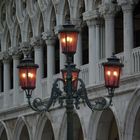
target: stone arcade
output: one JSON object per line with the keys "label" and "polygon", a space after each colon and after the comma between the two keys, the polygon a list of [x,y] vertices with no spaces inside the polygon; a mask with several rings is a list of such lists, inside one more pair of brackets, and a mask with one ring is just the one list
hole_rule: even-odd
{"label": "stone arcade", "polygon": [[80,110],[75,110],[74,118],[74,132],[75,140],[140,140],[140,63],[140,1],[138,0],[8,0],[10,1],[1,0],[0,5],[0,140],[66,140],[66,115],[65,108],[59,108],[56,104],[50,112],[42,113],[40,114],[33,111],[28,107],[25,95],[19,86],[18,71],[17,66],[23,57],[22,50],[28,48],[35,63],[39,65],[39,68],[37,72],[37,79],[36,88],[34,92],[34,97],[49,98],[52,85],[55,78],[60,76],[60,71],[63,67],[65,62],[65,57],[61,52],[58,37],[58,28],[68,20],[69,20],[78,27],[80,31],[78,39],[77,53],[75,55],[74,61],[81,70],[80,76],[85,82],[89,97],[92,101],[95,97],[104,96],[108,93],[104,87],[103,78],[103,70],[101,63],[104,61],[114,53],[121,59],[121,62],[125,65],[123,69],[120,86],[115,92],[115,96],[113,99],[113,105],[107,110],[99,112],[92,112],[88,107],[81,104]]}

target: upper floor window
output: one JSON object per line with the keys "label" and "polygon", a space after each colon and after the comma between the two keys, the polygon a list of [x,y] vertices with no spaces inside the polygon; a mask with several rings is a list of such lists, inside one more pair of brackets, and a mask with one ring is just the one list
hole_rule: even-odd
{"label": "upper floor window", "polygon": [[122,52],[123,52],[123,15],[122,11],[120,11],[116,14],[115,19],[115,52],[116,54]]}
{"label": "upper floor window", "polygon": [[140,1],[136,6],[133,13],[134,29],[134,47],[140,47],[140,37],[139,39],[140,35]]}

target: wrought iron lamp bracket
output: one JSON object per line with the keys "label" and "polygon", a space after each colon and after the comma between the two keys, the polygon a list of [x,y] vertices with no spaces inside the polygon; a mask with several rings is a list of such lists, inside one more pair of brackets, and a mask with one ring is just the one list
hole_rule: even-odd
{"label": "wrought iron lamp bracket", "polygon": [[82,99],[83,102],[87,104],[88,107],[93,111],[97,110],[100,111],[104,110],[108,108],[112,105],[112,98],[114,95],[114,89],[108,89],[109,93],[109,95],[105,97],[98,97],[94,99],[93,98],[92,104],[90,101],[87,94],[87,89],[86,91],[85,85],[82,79],[78,79],[80,83],[80,87],[75,94],[76,96],[76,100],[75,105],[78,110],[79,108],[80,99]]}
{"label": "wrought iron lamp bracket", "polygon": [[[82,79],[79,78],[78,80],[80,83],[78,90],[72,93],[71,96],[73,98],[71,98],[74,102],[76,109],[80,109],[79,104],[82,102],[88,106],[92,111],[98,110],[99,111],[107,109],[111,104],[112,102],[112,98],[114,95],[114,89],[108,89],[109,95],[105,97],[100,97],[93,99],[92,104],[90,101],[87,94],[87,89],[86,91],[85,85]],[[58,101],[61,107],[64,105],[64,100],[66,101],[69,97],[70,96],[59,88],[59,82],[62,82],[64,85],[64,80],[60,78],[57,78],[53,84],[52,90],[51,92],[51,96],[48,100],[44,101],[42,99],[38,98],[35,98],[32,102],[31,99],[32,90],[27,90],[25,91],[28,99],[28,103],[31,108],[36,111],[40,112],[49,111],[49,108],[53,105]]]}
{"label": "wrought iron lamp bracket", "polygon": [[[64,83],[63,79],[59,78],[58,78],[54,81],[51,93],[51,96],[48,100],[44,101],[40,98],[35,98],[32,102],[31,100],[31,96],[27,96],[29,106],[35,111],[42,112],[49,111],[49,108],[56,103],[57,100],[59,100],[59,104],[62,105],[63,103],[63,99],[65,98],[62,94],[63,92],[59,87],[58,83],[60,82]],[[29,90],[25,91],[28,93],[26,95],[30,93],[28,92],[32,92]]]}

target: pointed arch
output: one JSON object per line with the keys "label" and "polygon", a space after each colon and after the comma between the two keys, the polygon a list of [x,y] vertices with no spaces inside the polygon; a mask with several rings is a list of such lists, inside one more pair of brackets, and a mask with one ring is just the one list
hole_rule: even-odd
{"label": "pointed arch", "polygon": [[134,121],[137,120],[137,114],[139,117],[140,103],[140,89],[137,89],[133,94],[132,98],[131,99],[127,108],[126,114],[125,117],[124,121],[125,119],[124,125],[125,123],[124,130],[124,138],[122,139],[127,140],[132,140],[133,135],[135,127],[135,124],[138,123]]}
{"label": "pointed arch", "polygon": [[70,21],[70,9],[69,5],[68,0],[65,0],[64,10],[63,14],[64,12],[64,24],[66,21]]}
{"label": "pointed arch", "polygon": [[39,28],[38,26],[39,30],[39,34],[42,34],[40,33],[44,32],[44,23],[42,13],[40,14],[39,23]]}
{"label": "pointed arch", "polygon": [[9,2],[6,7],[6,18],[8,27],[11,28],[13,27],[14,23],[16,20],[16,8],[15,1],[9,1]]}
{"label": "pointed arch", "polygon": [[[82,125],[80,118],[77,112],[75,111],[74,110],[73,119],[73,129],[74,139],[77,140],[84,140],[83,128]],[[67,116],[66,111],[63,116],[63,117],[60,128],[59,131],[60,129],[59,135],[59,139],[57,140],[66,140],[67,134]]]}
{"label": "pointed arch", "polygon": [[[121,137],[120,126],[119,119],[117,115],[117,113],[114,106],[113,107],[109,109],[104,111],[100,111],[92,113],[90,118],[88,132],[88,139],[93,140],[91,139],[108,140],[108,138],[112,138],[113,137],[117,139],[115,140],[119,140],[119,137]],[[112,130],[116,131],[115,132],[112,136],[113,131]]]}
{"label": "pointed arch", "polygon": [[11,135],[10,131],[6,125],[5,122],[1,121],[0,122],[0,140],[11,140]]}
{"label": "pointed arch", "polygon": [[30,19],[29,18],[28,27],[27,32],[28,30],[27,34],[27,38],[29,42],[30,38],[34,37],[33,36],[33,34],[32,25]]}
{"label": "pointed arch", "polygon": [[53,6],[51,11],[51,15],[50,18],[51,16],[50,21],[50,27],[51,31],[55,32],[54,31],[54,29],[56,25],[56,16],[54,6]]}
{"label": "pointed arch", "polygon": [[19,24],[16,22],[16,24],[14,26],[14,30],[12,39],[13,41],[12,45],[14,46],[12,47],[18,47],[20,42],[22,42],[21,31]]}
{"label": "pointed arch", "polygon": [[0,7],[0,12],[1,10],[0,15],[0,32],[3,32],[4,30],[4,28],[6,24],[6,8],[5,1],[2,1]]}
{"label": "pointed arch", "polygon": [[[29,129],[29,125],[28,124],[25,120],[24,117],[20,117],[19,119],[18,117],[15,127],[14,131],[13,135],[14,133],[13,138],[15,140],[20,140],[20,136],[25,129],[26,133],[27,131],[29,135],[29,140],[31,139],[31,130]],[[26,131],[26,129],[27,129],[27,130]]]}
{"label": "pointed arch", "polygon": [[51,118],[48,113],[46,114],[40,114],[39,119],[38,117],[38,121],[36,127],[34,139],[35,140],[43,139],[44,140],[45,137],[46,139],[46,135],[49,140],[54,140],[54,135],[53,126],[51,122]]}

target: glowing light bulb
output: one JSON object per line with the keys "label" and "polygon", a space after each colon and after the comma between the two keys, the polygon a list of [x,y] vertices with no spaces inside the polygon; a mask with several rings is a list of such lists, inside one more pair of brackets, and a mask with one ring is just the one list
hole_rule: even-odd
{"label": "glowing light bulb", "polygon": [[71,42],[70,43],[72,42],[72,38],[71,37],[67,37],[67,42]]}
{"label": "glowing light bulb", "polygon": [[117,77],[118,75],[117,71],[115,71],[114,70],[113,75]]}
{"label": "glowing light bulb", "polygon": [[24,73],[22,73],[22,77],[25,78],[26,78],[26,74]]}
{"label": "glowing light bulb", "polygon": [[33,74],[32,73],[28,73],[28,77],[31,78],[33,78]]}
{"label": "glowing light bulb", "polygon": [[110,76],[111,74],[111,72],[109,71],[107,71],[107,75]]}
{"label": "glowing light bulb", "polygon": [[66,42],[65,38],[63,38],[62,41],[64,44]]}

